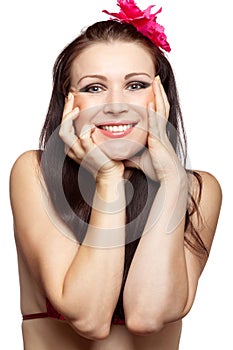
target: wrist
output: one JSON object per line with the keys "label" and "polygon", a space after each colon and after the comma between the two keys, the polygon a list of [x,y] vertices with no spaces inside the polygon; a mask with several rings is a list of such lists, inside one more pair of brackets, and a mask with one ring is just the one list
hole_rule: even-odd
{"label": "wrist", "polygon": [[188,177],[185,170],[183,170],[185,171],[176,176],[167,177],[163,179],[160,183],[160,191],[163,193],[165,202],[168,204],[168,203],[173,204],[178,201],[183,208],[187,208],[188,194],[189,187],[188,182]]}
{"label": "wrist", "polygon": [[160,178],[160,183],[163,187],[163,185],[174,187],[174,186],[179,188],[182,189],[187,189],[188,187],[188,176],[184,168],[180,169],[181,170],[174,172],[176,173],[166,174],[161,180]]}
{"label": "wrist", "polygon": [[111,185],[121,182],[124,178],[124,167],[122,163],[121,165],[114,167],[108,170],[105,170],[104,172],[100,170],[97,175],[96,178],[96,185],[100,185],[98,186],[105,185],[103,186]]}
{"label": "wrist", "polygon": [[96,195],[99,199],[107,204],[112,202],[112,203],[116,202],[120,199],[124,201],[125,199],[125,188],[124,184],[125,180],[122,176],[115,176],[113,177],[102,177],[97,180],[96,181]]}

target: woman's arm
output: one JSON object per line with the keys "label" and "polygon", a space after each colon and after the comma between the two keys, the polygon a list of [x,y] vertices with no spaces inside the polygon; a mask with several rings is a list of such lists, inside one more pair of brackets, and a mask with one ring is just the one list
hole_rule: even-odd
{"label": "woman's arm", "polygon": [[[90,223],[84,244],[80,246],[69,239],[59,231],[48,215],[41,193],[41,185],[38,174],[39,171],[35,152],[27,152],[18,159],[13,167],[11,174],[11,199],[17,243],[20,248],[32,274],[43,289],[46,295],[57,310],[64,315],[78,333],[90,339],[107,337],[109,331],[112,315],[119,296],[122,279],[124,260],[124,236],[125,214],[125,201],[123,180],[120,174],[103,181],[98,180],[94,202],[95,209],[92,210]],[[113,242],[117,247],[111,246],[112,239],[109,239],[109,248],[101,249],[99,245],[104,242],[101,235],[118,237]],[[117,183],[120,194],[120,198],[112,186]],[[110,203],[115,203],[115,210],[107,210]],[[104,202],[107,208],[102,208]]]}
{"label": "woman's arm", "polygon": [[[147,226],[138,246],[130,268],[124,291],[124,308],[129,329],[135,333],[142,334],[158,331],[167,323],[180,319],[188,313],[193,303],[198,283],[199,278],[206,262],[207,257],[201,259],[184,246],[184,219],[182,219],[176,228],[168,232],[168,218],[170,218],[174,208],[174,200],[177,196],[172,183],[169,193],[164,202],[163,190],[161,186],[152,207]],[[193,218],[192,221],[209,252],[215,232],[221,204],[221,190],[219,185],[215,178],[208,173],[202,174],[203,182],[202,196],[200,204],[200,208],[204,224],[201,228],[197,217]],[[160,208],[162,198],[163,207],[161,215],[156,223],[152,223]],[[184,188],[184,201],[186,191]]]}
{"label": "woman's arm", "polygon": [[[150,155],[155,174],[160,183],[160,187],[153,203],[143,235],[136,250],[127,278],[124,291],[124,307],[127,325],[130,330],[138,334],[145,334],[158,331],[167,323],[181,319],[190,309],[193,303],[199,278],[208,257],[201,260],[187,249],[184,245],[185,215],[188,199],[188,178],[167,138],[165,130],[166,120],[169,110],[169,106],[163,89],[158,79],[155,84],[157,114],[150,112],[149,123],[150,130],[148,140]],[[202,172],[203,188],[199,208],[204,223],[201,228],[197,215],[191,217],[192,222],[209,251],[215,232],[221,204],[221,189],[215,178],[209,174]],[[194,182],[191,190],[194,197],[198,191],[198,184]],[[137,164],[143,164],[143,159],[139,159]]]}

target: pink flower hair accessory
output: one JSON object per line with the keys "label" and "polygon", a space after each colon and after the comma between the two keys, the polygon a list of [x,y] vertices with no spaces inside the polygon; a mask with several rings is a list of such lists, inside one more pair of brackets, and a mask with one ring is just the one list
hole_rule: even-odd
{"label": "pink flower hair accessory", "polygon": [[151,9],[155,6],[153,5],[149,6],[146,10],[140,10],[136,4],[134,0],[118,0],[117,4],[120,8],[120,13],[113,13],[106,11],[108,10],[103,10],[103,12],[113,17],[109,18],[114,20],[114,16],[118,21],[132,24],[137,30],[147,37],[157,46],[170,53],[171,49],[169,44],[167,41],[167,37],[164,32],[165,28],[156,22],[157,16],[162,10],[161,8],[154,14],[151,13]]}

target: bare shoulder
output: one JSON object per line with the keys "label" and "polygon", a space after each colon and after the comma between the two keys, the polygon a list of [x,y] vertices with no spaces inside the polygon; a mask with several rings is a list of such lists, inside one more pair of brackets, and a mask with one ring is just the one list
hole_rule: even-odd
{"label": "bare shoulder", "polygon": [[15,162],[11,170],[10,181],[10,197],[13,216],[14,220],[14,224],[17,234],[25,234],[25,231],[30,231],[30,236],[33,230],[40,231],[40,233],[36,232],[37,236],[42,234],[41,226],[49,226],[49,230],[60,230],[67,237],[74,239],[70,229],[66,226],[57,213],[52,204],[48,190],[40,169],[40,159],[41,151],[28,151],[19,156]]}
{"label": "bare shoulder", "polygon": [[35,216],[41,201],[41,189],[39,171],[39,164],[38,159],[39,151],[35,151],[31,150],[33,151],[28,151],[22,154],[17,158],[12,167],[10,177],[10,197],[15,229],[21,228],[21,227],[25,228],[30,221],[30,215],[32,218],[32,211]]}
{"label": "bare shoulder", "polygon": [[207,206],[211,209],[213,210],[214,208],[219,212],[221,206],[222,198],[222,192],[220,183],[214,175],[208,172],[204,171],[198,171],[200,170],[194,172],[196,173],[199,180],[200,181],[197,181],[197,177],[193,182],[193,193],[195,197],[198,193],[200,196],[200,205],[203,206]]}
{"label": "bare shoulder", "polygon": [[39,166],[38,159],[39,151],[32,150],[23,153],[17,158],[12,167],[10,175],[10,196],[13,213],[14,213],[14,209],[18,202],[22,201],[22,196],[29,196],[34,193],[39,184]]}
{"label": "bare shoulder", "polygon": [[[23,153],[17,158],[12,167],[11,172],[11,179],[17,179],[21,172],[24,172],[24,176],[30,175],[32,173],[30,172],[38,173],[39,165],[38,161],[39,153],[41,151],[34,150],[30,150]],[[26,168],[29,172],[29,175],[26,171],[25,173]]]}
{"label": "bare shoulder", "polygon": [[191,176],[192,178],[191,193],[196,203],[198,209],[190,219],[206,246],[209,251],[213,240],[219,218],[222,201],[222,193],[221,186],[219,182],[214,175],[208,172],[207,171],[194,171],[195,176]]}
{"label": "bare shoulder", "polygon": [[195,170],[201,176],[203,183],[204,187],[205,185],[207,189],[211,187],[212,190],[217,190],[220,194],[221,192],[221,187],[219,182],[216,177],[212,174],[206,171]]}

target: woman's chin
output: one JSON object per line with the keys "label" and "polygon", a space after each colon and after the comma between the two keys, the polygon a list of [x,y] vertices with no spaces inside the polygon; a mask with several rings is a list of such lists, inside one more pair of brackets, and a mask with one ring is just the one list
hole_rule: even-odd
{"label": "woman's chin", "polygon": [[109,138],[101,134],[98,129],[92,134],[93,141],[103,152],[110,159],[118,161],[130,159],[131,158],[144,149],[147,142],[148,133],[142,129],[135,128],[134,132],[131,133],[125,137],[115,137]]}
{"label": "woman's chin", "polygon": [[114,142],[109,142],[99,145],[100,148],[107,157],[113,160],[119,161],[126,160],[131,158],[141,151],[142,151],[145,146],[141,144],[137,143],[127,140],[120,140],[122,141],[117,144]]}

